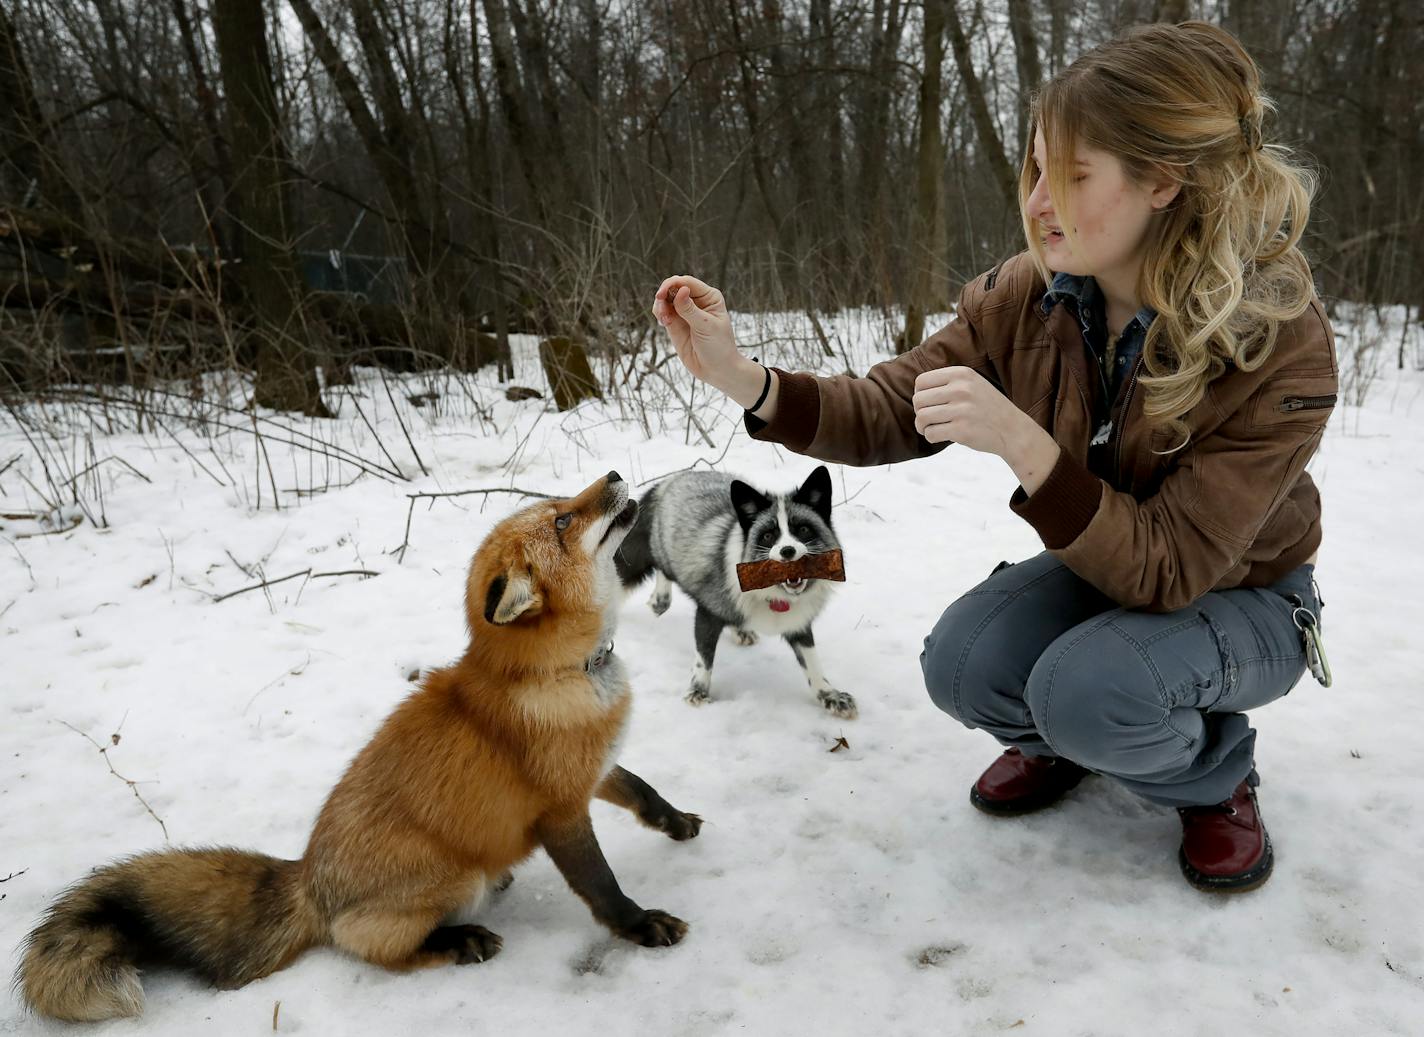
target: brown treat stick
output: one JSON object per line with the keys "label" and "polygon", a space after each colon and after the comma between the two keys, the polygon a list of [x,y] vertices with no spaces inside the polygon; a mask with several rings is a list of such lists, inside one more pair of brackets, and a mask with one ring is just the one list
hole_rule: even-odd
{"label": "brown treat stick", "polygon": [[764,588],[796,578],[809,579],[820,579],[844,582],[845,576],[841,551],[837,549],[828,552],[807,555],[797,560],[788,562],[770,559],[756,562],[737,563],[736,570],[742,592]]}

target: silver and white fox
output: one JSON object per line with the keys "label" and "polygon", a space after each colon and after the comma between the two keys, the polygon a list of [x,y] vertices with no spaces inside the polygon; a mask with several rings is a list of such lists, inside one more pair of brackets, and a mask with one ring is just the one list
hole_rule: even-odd
{"label": "silver and white fox", "polygon": [[741,645],[755,644],[758,634],[780,635],[790,645],[816,698],[826,710],[842,718],[856,717],[855,699],[831,686],[820,667],[811,625],[828,601],[832,587],[822,580],[796,580],[742,593],[736,574],[737,563],[771,559],[787,561],[841,547],[831,524],[831,478],[822,465],[793,493],[767,496],[732,476],[714,472],[684,472],[660,481],[640,501],[637,522],[615,555],[620,577],[629,590],[654,573],[656,580],[649,606],[659,616],[669,608],[672,583],[678,584],[696,603],[694,634],[696,657],[687,701],[697,706],[710,700],[712,667],[719,638],[725,627],[733,627]]}

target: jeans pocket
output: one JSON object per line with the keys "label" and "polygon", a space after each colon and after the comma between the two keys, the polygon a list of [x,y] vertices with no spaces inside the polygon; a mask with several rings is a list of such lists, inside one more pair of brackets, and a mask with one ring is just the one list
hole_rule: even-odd
{"label": "jeans pocket", "polygon": [[1275,583],[1264,588],[1294,605],[1303,605],[1314,613],[1318,621],[1322,618],[1324,602],[1314,575],[1314,565],[1305,564],[1292,571]]}
{"label": "jeans pocket", "polygon": [[1198,687],[1203,690],[1209,689],[1213,684],[1220,682],[1216,697],[1216,705],[1229,705],[1237,687],[1239,677],[1231,640],[1225,628],[1212,616],[1204,610],[1199,610],[1198,614],[1206,626],[1217,651],[1219,665],[1218,676],[1205,678],[1205,683],[1198,681]]}
{"label": "jeans pocket", "polygon": [[1244,712],[1267,704],[1289,693],[1306,670],[1305,651],[1290,617],[1292,605],[1268,595],[1258,595],[1254,601],[1247,600],[1242,608],[1235,608],[1218,618],[1206,612],[1201,613],[1216,643],[1221,659],[1223,688],[1212,710],[1216,712]]}

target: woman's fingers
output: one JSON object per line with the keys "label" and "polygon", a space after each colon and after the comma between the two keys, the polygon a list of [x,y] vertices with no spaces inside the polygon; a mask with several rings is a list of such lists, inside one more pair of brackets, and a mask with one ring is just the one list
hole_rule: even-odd
{"label": "woman's fingers", "polygon": [[687,288],[692,298],[697,302],[720,300],[721,294],[718,290],[698,279],[689,275],[677,275],[664,283],[674,282]]}
{"label": "woman's fingers", "polygon": [[936,425],[945,425],[962,416],[961,409],[953,405],[946,404],[917,409],[915,415],[915,428],[922,434],[926,434],[927,430]]}
{"label": "woman's fingers", "polygon": [[926,389],[922,389],[914,393],[911,400],[913,408],[917,414],[926,409],[953,404],[964,404],[972,401],[973,395],[962,386],[951,384],[945,384]]}
{"label": "woman's fingers", "polygon": [[671,303],[684,287],[688,296],[696,307],[703,310],[715,309],[724,306],[722,294],[717,289],[694,277],[687,275],[676,275],[663,280],[655,294],[655,299],[664,299]]}
{"label": "woman's fingers", "polygon": [[935,443],[953,441],[950,423],[932,425],[920,432],[922,436],[928,443]]}
{"label": "woman's fingers", "polygon": [[702,311],[693,300],[691,290],[684,285],[676,288],[672,296],[673,305],[679,316],[690,322],[695,318],[700,318],[704,316]]}
{"label": "woman's fingers", "polygon": [[678,290],[687,283],[687,278],[682,274],[663,279],[655,294],[655,298],[666,300],[670,305]]}
{"label": "woman's fingers", "polygon": [[655,317],[661,324],[666,325],[670,324],[677,316],[673,308],[668,301],[659,297],[655,299],[653,307],[653,313]]}

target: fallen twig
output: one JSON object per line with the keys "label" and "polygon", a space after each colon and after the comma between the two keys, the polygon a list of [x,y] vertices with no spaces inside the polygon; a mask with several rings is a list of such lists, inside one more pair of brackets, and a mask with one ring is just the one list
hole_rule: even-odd
{"label": "fallen twig", "polygon": [[34,589],[37,585],[32,568],[23,554],[15,543],[14,540],[8,537],[0,537],[0,540],[3,540],[9,544],[19,558],[29,574],[32,586],[30,589]]}
{"label": "fallen twig", "polygon": [[[125,778],[115,769],[106,754],[109,747],[101,745],[89,735],[63,720],[58,720],[59,723],[85,738],[98,750],[112,774],[127,785],[148,813],[159,824],[166,842],[169,838],[164,822],[154,811],[138,790],[136,781]],[[117,739],[117,735],[111,737]],[[116,739],[113,744],[117,744]]]}
{"label": "fallen twig", "polygon": [[66,481],[63,485],[72,486],[82,477],[108,461],[115,461],[123,465],[146,482],[151,484],[152,480],[126,460],[115,455],[111,455],[90,464]]}
{"label": "fallen twig", "polygon": [[305,577],[309,579],[334,577],[349,575],[359,575],[365,577],[379,576],[378,572],[361,569],[314,573],[308,568],[273,580],[265,580],[256,584],[214,597],[214,603],[218,603],[241,594],[256,590],[267,588],[296,578]]}
{"label": "fallen twig", "polygon": [[256,699],[264,692],[289,676],[297,676],[302,674],[311,661],[311,656],[309,652],[304,662],[286,671],[258,690],[249,700],[243,711],[245,715]]}
{"label": "fallen twig", "polygon": [[14,534],[14,539],[27,539],[37,537],[61,534],[69,532],[81,525],[83,521],[83,515],[76,515],[69,525],[50,530],[42,531],[31,533],[18,533]]}
{"label": "fallen twig", "polygon": [[541,499],[560,499],[557,495],[525,490],[514,487],[501,487],[497,488],[431,493],[427,492],[406,494],[410,502],[403,541],[399,547],[386,553],[396,554],[398,565],[402,562],[409,543],[409,536],[415,503],[419,499],[436,499],[479,494],[508,493]]}

